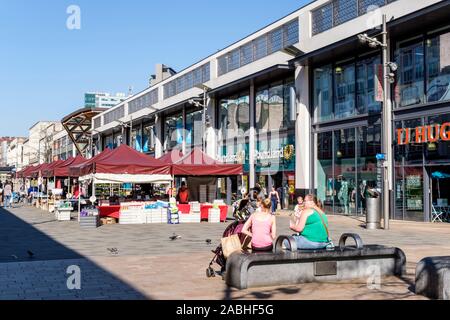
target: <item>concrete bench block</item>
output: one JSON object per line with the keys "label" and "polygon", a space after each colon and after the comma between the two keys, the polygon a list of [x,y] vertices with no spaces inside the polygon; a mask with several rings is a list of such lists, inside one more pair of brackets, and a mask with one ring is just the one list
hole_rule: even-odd
{"label": "concrete bench block", "polygon": [[416,294],[425,296],[431,299],[446,300],[450,300],[450,256],[443,256],[441,257],[429,257],[425,258],[419,262],[416,268],[416,283],[415,288]]}
{"label": "concrete bench block", "polygon": [[244,289],[271,286],[288,285],[316,282],[333,282],[343,280],[363,279],[371,277],[375,274],[382,276],[402,276],[406,271],[406,256],[401,249],[375,245],[363,246],[362,242],[359,237],[355,237],[357,241],[356,245],[351,247],[343,246],[348,235],[344,235],[341,246],[332,250],[296,251],[283,251],[277,248],[275,253],[268,253],[248,254],[234,253],[228,259],[227,264],[226,281],[227,285],[239,289]]}

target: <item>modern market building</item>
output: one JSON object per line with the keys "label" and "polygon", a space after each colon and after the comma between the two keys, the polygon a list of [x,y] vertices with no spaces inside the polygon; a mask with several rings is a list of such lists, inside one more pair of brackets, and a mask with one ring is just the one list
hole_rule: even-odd
{"label": "modern market building", "polygon": [[221,179],[219,190],[222,195],[248,190],[258,183],[266,187],[282,187],[285,199],[293,206],[294,194],[315,192],[324,204],[328,213],[345,214],[363,214],[365,189],[376,186],[379,179],[376,156],[382,152],[382,108],[376,70],[381,61],[381,51],[358,41],[358,34],[378,35],[382,15],[386,13],[388,21],[388,60],[397,64],[395,81],[388,93],[389,103],[393,104],[391,138],[392,143],[386,156],[393,168],[388,174],[392,218],[425,221],[431,220],[434,205],[445,205],[450,179],[434,179],[436,171],[445,178],[450,161],[449,145],[450,75],[450,2],[431,0],[318,0],[311,3],[179,72],[159,81],[153,81],[150,87],[92,119],[95,149],[114,148],[125,142],[140,151],[159,157],[177,147],[186,152],[197,146],[203,147],[207,154],[223,162],[243,164],[245,173],[242,177]]}

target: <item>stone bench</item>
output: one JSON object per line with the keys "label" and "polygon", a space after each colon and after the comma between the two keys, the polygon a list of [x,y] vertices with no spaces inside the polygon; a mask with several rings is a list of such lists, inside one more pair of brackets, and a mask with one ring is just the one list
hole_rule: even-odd
{"label": "stone bench", "polygon": [[[364,245],[360,237],[355,234],[345,234],[340,239],[339,246],[331,250],[310,250],[298,251],[293,237],[283,236],[277,239],[274,253],[264,253],[250,254],[234,253],[228,258],[225,278],[227,285],[239,289],[243,289],[270,286],[289,285],[316,282],[333,282],[342,280],[363,279],[375,276],[402,276],[406,271],[406,258],[404,253],[401,249],[375,245]],[[286,240],[289,242],[292,250],[283,250],[282,245]],[[354,239],[355,245],[347,247],[346,242],[350,238]]]}
{"label": "stone bench", "polygon": [[416,268],[416,281],[415,290],[416,294],[425,296],[431,299],[450,300],[450,256],[444,257],[429,257],[425,258],[419,262]]}

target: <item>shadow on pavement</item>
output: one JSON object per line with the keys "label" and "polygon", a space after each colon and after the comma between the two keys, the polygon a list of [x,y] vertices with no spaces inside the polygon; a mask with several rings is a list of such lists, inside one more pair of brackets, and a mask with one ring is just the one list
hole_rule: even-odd
{"label": "shadow on pavement", "polygon": [[[0,300],[128,300],[144,300],[149,298],[128,284],[118,278],[92,261],[58,242],[10,212],[0,207]],[[80,290],[68,290],[72,285],[76,288],[78,283],[82,286]],[[77,274],[81,274],[78,281]]]}

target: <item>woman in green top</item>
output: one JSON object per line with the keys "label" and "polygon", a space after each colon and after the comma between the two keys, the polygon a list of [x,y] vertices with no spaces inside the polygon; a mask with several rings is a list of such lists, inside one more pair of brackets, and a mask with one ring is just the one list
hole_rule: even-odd
{"label": "woman in green top", "polygon": [[317,198],[313,195],[309,195],[305,197],[305,208],[302,212],[300,218],[293,222],[291,220],[290,229],[298,233],[294,237],[297,243],[298,250],[319,249],[325,249],[329,243],[328,220],[324,212],[319,208]]}

